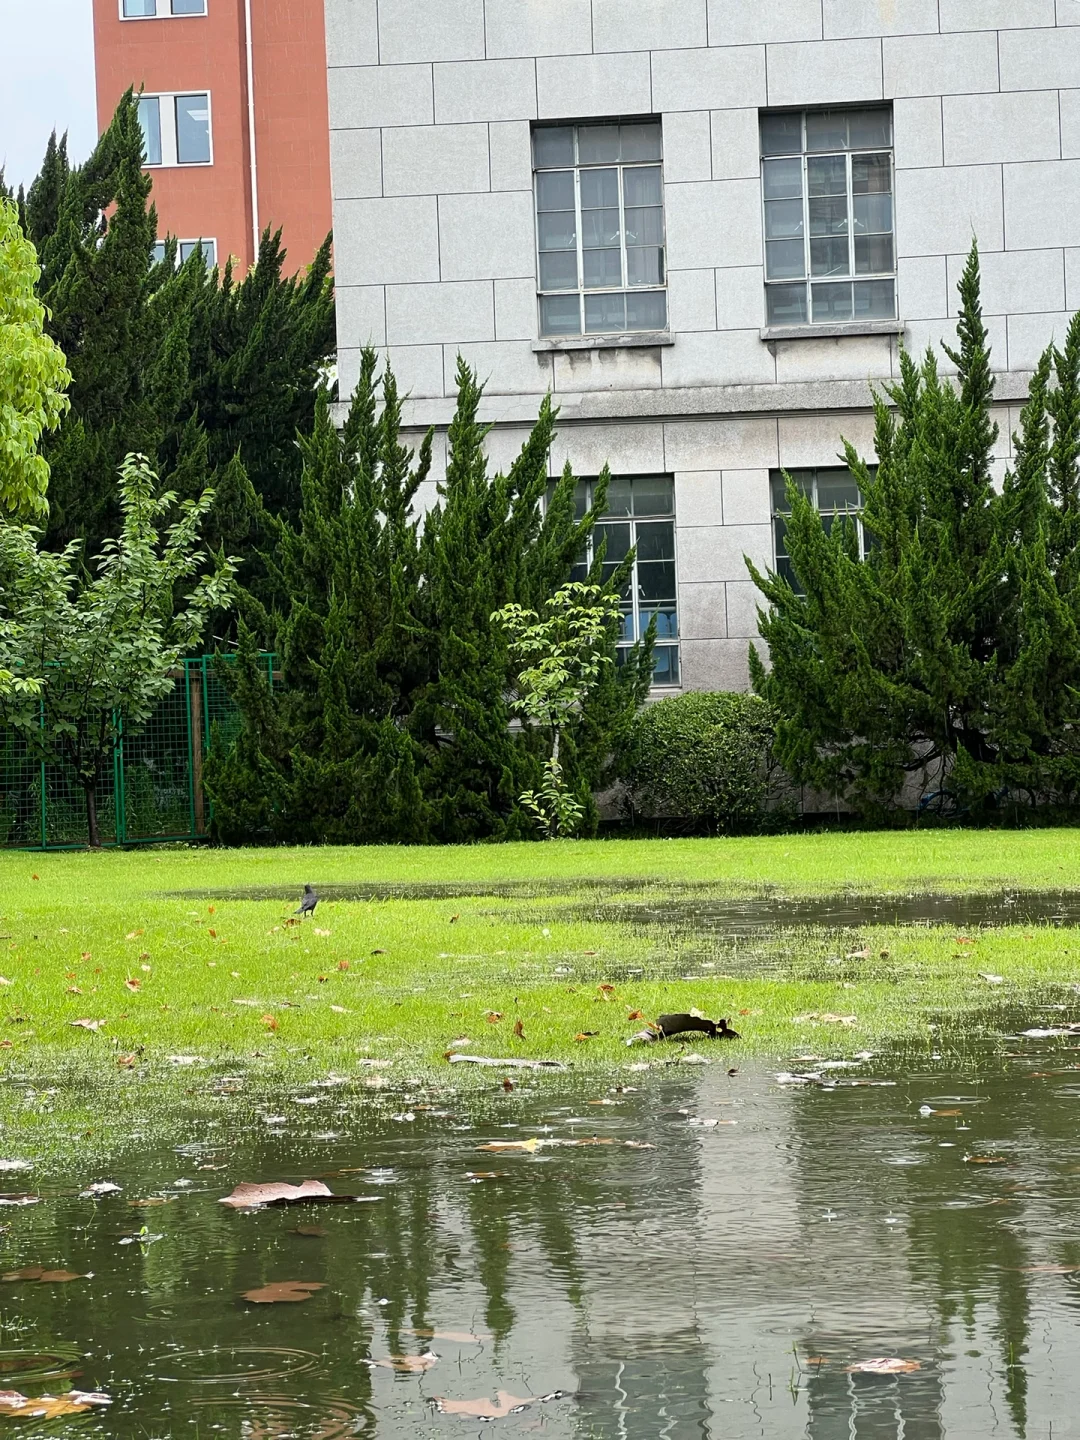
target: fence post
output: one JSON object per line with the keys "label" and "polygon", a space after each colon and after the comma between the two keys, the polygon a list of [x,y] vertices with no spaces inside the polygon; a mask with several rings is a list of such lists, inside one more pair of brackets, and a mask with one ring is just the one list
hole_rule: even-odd
{"label": "fence post", "polygon": [[193,677],[189,669],[188,674],[189,700],[189,724],[192,798],[194,832],[198,837],[206,834],[205,813],[205,799],[203,785],[203,678],[199,672]]}
{"label": "fence post", "polygon": [[117,844],[125,844],[127,839],[126,822],[126,804],[123,726],[122,714],[117,711],[113,713],[116,738],[114,749],[114,791],[115,839]]}
{"label": "fence post", "polygon": [[[47,847],[48,835],[47,825],[46,764],[43,750],[43,756],[40,766],[40,786],[41,814],[40,818],[41,828],[41,846],[44,851]],[[39,702],[40,727],[43,732],[45,728],[45,716],[44,699]]]}

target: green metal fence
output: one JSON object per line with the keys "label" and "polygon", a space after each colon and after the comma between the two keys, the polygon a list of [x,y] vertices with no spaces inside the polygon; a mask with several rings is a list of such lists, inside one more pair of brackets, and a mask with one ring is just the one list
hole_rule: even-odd
{"label": "green metal fence", "polygon": [[[134,736],[124,736],[122,716],[114,716],[117,737],[109,770],[101,780],[97,794],[98,821],[103,845],[120,845],[206,838],[211,811],[203,789],[203,765],[212,737],[226,744],[239,727],[239,715],[224,684],[218,662],[230,663],[234,657],[203,656],[185,661],[175,673],[173,689],[159,704],[147,725]],[[0,728],[0,848],[59,849],[85,846],[88,836],[84,793],[71,767],[40,762],[21,733],[6,727]],[[273,655],[263,655],[269,681],[274,682]]]}

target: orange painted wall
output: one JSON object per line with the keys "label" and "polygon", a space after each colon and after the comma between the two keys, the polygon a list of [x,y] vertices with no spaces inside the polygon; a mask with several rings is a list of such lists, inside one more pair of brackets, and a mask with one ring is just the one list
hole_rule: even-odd
{"label": "orange painted wall", "polygon": [[[94,0],[98,127],[104,130],[119,98],[129,85],[151,92],[209,91],[211,95],[213,162],[210,166],[153,167],[153,199],[159,215],[159,232],[186,238],[211,235],[217,239],[219,261],[234,254],[245,270],[254,258],[250,179],[244,0],[208,0],[207,15],[122,21],[119,0]],[[259,224],[282,227],[290,271],[307,266],[330,227],[331,210],[323,0],[252,0],[252,16]]]}

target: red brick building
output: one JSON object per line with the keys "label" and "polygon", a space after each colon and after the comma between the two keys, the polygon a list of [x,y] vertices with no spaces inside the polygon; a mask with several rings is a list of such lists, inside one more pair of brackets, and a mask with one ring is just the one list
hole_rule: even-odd
{"label": "red brick building", "polygon": [[217,263],[235,255],[243,272],[254,259],[257,233],[267,225],[282,229],[290,271],[307,265],[332,225],[323,0],[93,0],[98,120],[104,130],[122,93],[131,85],[143,92],[140,107],[160,234],[171,233],[180,239],[182,256],[200,241]]}

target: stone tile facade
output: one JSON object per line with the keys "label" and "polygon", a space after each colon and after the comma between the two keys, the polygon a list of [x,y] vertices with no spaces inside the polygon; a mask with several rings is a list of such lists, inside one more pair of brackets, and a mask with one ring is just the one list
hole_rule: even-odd
{"label": "stone tile facade", "polygon": [[[326,0],[342,395],[349,393],[365,342],[384,348],[410,397],[405,418],[416,435],[434,424],[442,457],[459,352],[485,377],[492,464],[509,464],[549,388],[561,405],[562,427],[551,457],[552,474],[568,459],[581,474],[670,475],[675,484],[682,684],[688,687],[745,686],[747,649],[756,631],[756,596],[743,560],[773,564],[770,470],[838,464],[842,436],[872,456],[871,386],[896,376],[900,344],[918,352],[951,336],[957,279],[973,235],[979,240],[1000,401],[1000,468],[1004,473],[1028,371],[1080,301],[1080,0],[388,0]],[[772,109],[890,104],[892,108],[898,322],[778,331],[766,325],[760,113]],[[532,129],[540,123],[620,119],[662,121],[668,331],[664,336],[543,340],[539,332]]]}

